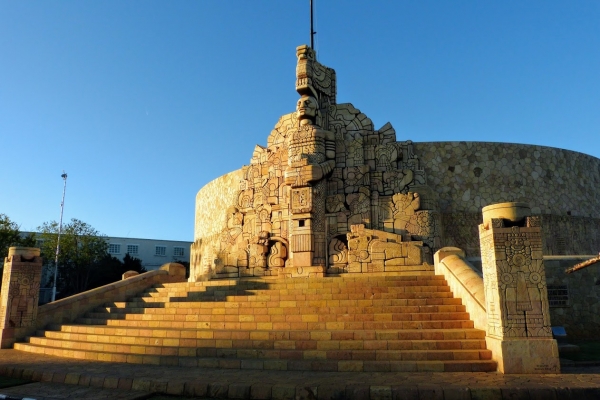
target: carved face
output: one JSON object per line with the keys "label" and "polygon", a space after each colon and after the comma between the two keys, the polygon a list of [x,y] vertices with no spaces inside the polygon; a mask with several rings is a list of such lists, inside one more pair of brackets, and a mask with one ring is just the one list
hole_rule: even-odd
{"label": "carved face", "polygon": [[306,119],[314,120],[316,116],[317,110],[317,100],[313,97],[304,95],[298,100],[297,105],[297,116],[299,120]]}

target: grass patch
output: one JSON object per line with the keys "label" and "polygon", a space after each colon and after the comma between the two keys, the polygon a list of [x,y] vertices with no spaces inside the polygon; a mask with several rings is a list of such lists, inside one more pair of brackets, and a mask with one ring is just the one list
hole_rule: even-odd
{"label": "grass patch", "polygon": [[596,340],[570,340],[569,343],[579,346],[580,350],[579,352],[568,353],[561,357],[569,360],[576,361],[600,361],[600,341]]}
{"label": "grass patch", "polygon": [[17,378],[10,377],[0,376],[0,389],[5,388],[22,385],[25,384],[31,383],[33,382],[25,379]]}

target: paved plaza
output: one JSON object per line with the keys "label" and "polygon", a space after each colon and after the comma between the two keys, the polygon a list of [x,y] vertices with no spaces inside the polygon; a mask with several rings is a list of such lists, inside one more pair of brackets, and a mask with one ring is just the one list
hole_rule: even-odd
{"label": "paved plaza", "polygon": [[525,375],[506,375],[495,373],[428,373],[342,372],[225,370],[100,362],[71,359],[27,353],[9,349],[0,351],[0,375],[25,378],[39,383],[0,389],[0,394],[30,396],[39,399],[133,399],[148,398],[155,393],[204,398],[255,399],[495,399],[600,399],[600,367],[566,367],[563,374]]}

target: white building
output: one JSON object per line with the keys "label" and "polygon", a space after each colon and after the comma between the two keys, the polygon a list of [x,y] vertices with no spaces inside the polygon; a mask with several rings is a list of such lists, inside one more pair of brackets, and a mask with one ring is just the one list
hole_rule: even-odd
{"label": "white building", "polygon": [[191,241],[180,241],[132,238],[114,237],[107,237],[108,249],[109,254],[121,260],[127,253],[132,257],[140,259],[144,268],[149,271],[158,269],[162,265],[166,263],[178,261],[190,262],[190,251]]}
{"label": "white building", "polygon": [[[108,245],[108,253],[122,261],[127,253],[132,257],[140,259],[143,267],[148,271],[157,269],[163,264],[177,261],[190,262],[190,251],[191,241],[181,241],[133,238],[113,237],[104,237]],[[36,246],[40,247],[42,240],[38,237]],[[25,235],[31,232],[21,232]],[[40,234],[35,233],[36,236]]]}

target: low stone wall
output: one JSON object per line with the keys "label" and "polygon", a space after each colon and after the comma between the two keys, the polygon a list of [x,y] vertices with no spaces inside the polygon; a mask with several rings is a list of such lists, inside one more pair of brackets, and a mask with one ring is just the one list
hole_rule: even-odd
{"label": "low stone wall", "polygon": [[533,215],[541,215],[545,238],[544,255],[563,255],[592,254],[600,250],[600,159],[581,153],[562,149],[533,145],[505,143],[475,142],[414,142],[413,147],[427,176],[427,184],[437,193],[443,228],[443,246],[454,246],[465,250],[467,256],[479,256],[479,242],[477,227],[481,222],[481,208],[491,204],[505,202],[527,202],[531,207]]}
{"label": "low stone wall", "polygon": [[[596,256],[592,255],[578,255],[576,256],[544,256],[544,261],[549,301],[551,326],[564,326],[569,338],[600,338],[600,263],[595,264],[567,275],[564,270]],[[481,258],[473,257],[468,259],[477,270],[481,272]]]}
{"label": "low stone wall", "polygon": [[37,317],[31,327],[17,329],[14,340],[19,341],[50,325],[61,324],[72,322],[86,313],[108,302],[123,301],[155,284],[185,281],[185,268],[179,264],[172,263],[164,265],[161,269],[148,272],[103,286],[43,305],[38,308]]}
{"label": "low stone wall", "polygon": [[595,256],[593,255],[588,256],[577,256],[563,257],[553,256],[544,258],[550,308],[551,321],[553,326],[565,326],[568,338],[600,338],[600,262],[569,274],[563,272],[568,268]]}
{"label": "low stone wall", "polygon": [[[562,215],[541,214],[541,220],[543,228],[544,242],[543,255],[569,255],[592,254],[600,250],[600,218],[581,217]],[[479,257],[480,253],[478,230],[478,225],[482,223],[482,213],[478,212],[464,212],[442,213],[442,220],[444,245],[463,249],[468,257]]]}
{"label": "low stone wall", "polygon": [[459,248],[445,247],[434,254],[434,263],[435,273],[439,275],[443,275],[453,294],[457,297],[461,298],[466,309],[474,323],[475,328],[485,330],[487,329],[487,315],[485,305],[485,296],[483,280],[481,274],[470,262],[466,260],[464,252]]}

